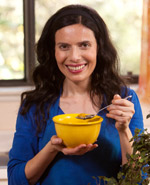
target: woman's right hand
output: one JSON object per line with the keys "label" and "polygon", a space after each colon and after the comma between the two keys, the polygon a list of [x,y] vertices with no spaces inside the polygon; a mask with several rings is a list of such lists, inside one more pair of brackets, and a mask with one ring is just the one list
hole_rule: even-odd
{"label": "woman's right hand", "polygon": [[62,139],[54,135],[54,137],[53,135],[50,141],[52,146],[55,152],[56,151],[61,152],[65,155],[82,155],[88,152],[93,150],[94,149],[98,147],[98,145],[96,144],[91,144],[85,145],[87,144],[82,144],[78,146],[73,148],[69,148],[64,145]]}

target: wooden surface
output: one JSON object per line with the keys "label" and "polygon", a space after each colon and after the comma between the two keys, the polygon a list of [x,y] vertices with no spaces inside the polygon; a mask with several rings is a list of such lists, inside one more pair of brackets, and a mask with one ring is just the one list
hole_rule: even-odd
{"label": "wooden surface", "polygon": [[141,38],[142,36],[141,45],[141,61],[140,68],[139,85],[139,95],[140,95],[142,100],[150,103],[150,0],[143,0],[143,9],[142,26],[142,33]]}

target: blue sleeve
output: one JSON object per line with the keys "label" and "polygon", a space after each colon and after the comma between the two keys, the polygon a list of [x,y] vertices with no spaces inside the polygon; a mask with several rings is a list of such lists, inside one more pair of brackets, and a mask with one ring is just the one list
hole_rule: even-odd
{"label": "blue sleeve", "polygon": [[134,105],[135,112],[130,122],[130,123],[129,127],[132,133],[132,135],[134,135],[134,131],[136,128],[141,129],[142,132],[144,130],[143,117],[142,111],[138,96],[137,95],[134,90],[129,89],[131,90],[129,90],[129,95],[132,95],[131,101]]}
{"label": "blue sleeve", "polygon": [[[141,129],[141,132],[144,131],[143,116],[141,106],[137,95],[134,90],[131,90],[130,88],[129,95],[132,95],[132,99],[131,100],[134,105],[135,113],[132,118],[129,126],[133,135],[135,134],[134,132],[135,128]],[[147,174],[142,171],[142,176],[143,180],[147,178]],[[139,182],[141,183],[137,183],[140,185],[142,185],[142,182]]]}
{"label": "blue sleeve", "polygon": [[8,185],[27,185],[29,184],[27,179],[25,175],[25,166],[27,162],[28,161],[35,156],[38,151],[38,138],[36,135],[36,128],[34,124],[34,114],[30,113],[32,112],[30,109],[29,113],[28,113],[24,116],[21,115],[20,112],[18,114],[16,126],[16,131],[14,136],[13,143],[12,147],[9,153],[9,159],[7,171],[8,171]]}

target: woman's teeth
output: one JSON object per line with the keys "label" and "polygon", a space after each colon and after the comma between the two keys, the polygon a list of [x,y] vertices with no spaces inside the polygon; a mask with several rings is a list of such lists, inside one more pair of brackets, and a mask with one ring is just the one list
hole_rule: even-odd
{"label": "woman's teeth", "polygon": [[75,66],[69,66],[67,67],[71,70],[75,70],[73,71],[79,70],[85,67],[85,65],[80,65],[82,66],[73,67]]}

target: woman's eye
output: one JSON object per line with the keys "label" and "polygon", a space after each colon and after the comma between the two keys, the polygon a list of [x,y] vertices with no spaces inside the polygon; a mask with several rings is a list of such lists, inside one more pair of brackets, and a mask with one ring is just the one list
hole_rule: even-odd
{"label": "woman's eye", "polygon": [[65,44],[63,44],[58,47],[62,50],[66,50],[69,49],[69,45]]}
{"label": "woman's eye", "polygon": [[81,48],[85,49],[91,46],[90,45],[89,43],[82,43],[81,46]]}

